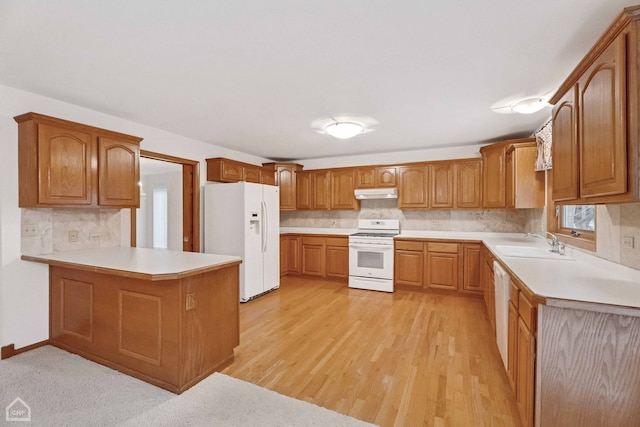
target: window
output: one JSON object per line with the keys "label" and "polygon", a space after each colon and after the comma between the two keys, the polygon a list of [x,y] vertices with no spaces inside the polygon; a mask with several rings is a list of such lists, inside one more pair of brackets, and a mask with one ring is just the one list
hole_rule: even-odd
{"label": "window", "polygon": [[547,173],[547,230],[552,233],[556,234],[561,241],[569,245],[595,252],[596,250],[596,230],[597,226],[595,205],[556,205],[551,196],[552,192],[552,172],[550,169]]}
{"label": "window", "polygon": [[560,210],[559,215],[560,220],[559,223],[561,229],[570,229],[574,231],[572,234],[576,235],[576,233],[585,232],[595,232],[595,205],[571,205],[569,206],[559,206]]}
{"label": "window", "polygon": [[167,215],[168,211],[167,200],[167,187],[159,187],[153,189],[152,221],[153,223],[153,248],[163,249],[167,249],[168,220]]}

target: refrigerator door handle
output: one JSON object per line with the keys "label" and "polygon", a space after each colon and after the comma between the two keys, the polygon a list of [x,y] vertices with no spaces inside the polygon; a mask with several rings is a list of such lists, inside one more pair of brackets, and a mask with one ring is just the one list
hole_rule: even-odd
{"label": "refrigerator door handle", "polygon": [[261,235],[262,239],[262,251],[264,254],[267,250],[268,217],[268,215],[266,207],[266,203],[263,201],[261,201],[262,215],[262,231]]}

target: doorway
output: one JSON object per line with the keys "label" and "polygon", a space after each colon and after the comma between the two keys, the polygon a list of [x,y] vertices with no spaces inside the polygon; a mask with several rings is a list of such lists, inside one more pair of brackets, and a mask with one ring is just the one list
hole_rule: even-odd
{"label": "doorway", "polygon": [[200,252],[200,236],[199,227],[200,219],[199,162],[187,159],[141,150],[141,187],[140,208],[131,210],[131,246],[168,249],[195,252]]}

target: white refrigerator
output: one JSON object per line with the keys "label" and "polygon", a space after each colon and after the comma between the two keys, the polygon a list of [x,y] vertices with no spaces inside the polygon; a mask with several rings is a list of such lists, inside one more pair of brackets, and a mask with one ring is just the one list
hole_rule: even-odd
{"label": "white refrigerator", "polygon": [[279,287],[280,279],[279,212],[279,188],[275,186],[244,182],[236,183],[209,183],[204,186],[204,252],[238,256],[244,260],[240,266],[240,302],[245,302],[263,293]]}

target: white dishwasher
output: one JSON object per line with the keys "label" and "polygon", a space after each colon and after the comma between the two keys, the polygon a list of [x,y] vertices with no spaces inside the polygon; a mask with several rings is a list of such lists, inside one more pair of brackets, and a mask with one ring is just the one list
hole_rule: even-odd
{"label": "white dishwasher", "polygon": [[510,281],[510,277],[498,262],[494,260],[494,277],[495,299],[496,338],[499,351],[506,369],[508,369],[508,312]]}

